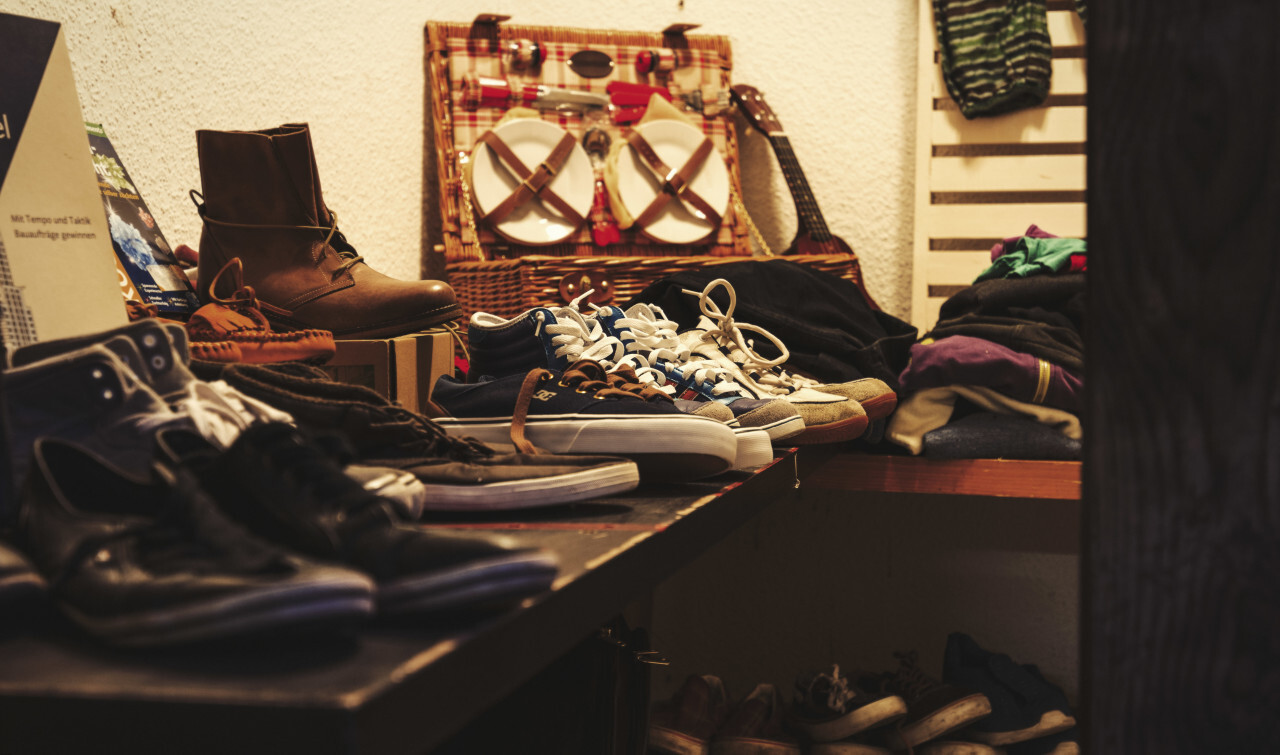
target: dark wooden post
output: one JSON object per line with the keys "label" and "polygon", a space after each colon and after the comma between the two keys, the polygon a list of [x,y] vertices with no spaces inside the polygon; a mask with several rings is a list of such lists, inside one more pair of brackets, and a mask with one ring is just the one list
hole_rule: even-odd
{"label": "dark wooden post", "polygon": [[1272,0],[1100,0],[1089,3],[1089,227],[1090,247],[1086,441],[1083,657],[1088,728],[1083,749],[1089,754],[1280,753],[1280,4]]}

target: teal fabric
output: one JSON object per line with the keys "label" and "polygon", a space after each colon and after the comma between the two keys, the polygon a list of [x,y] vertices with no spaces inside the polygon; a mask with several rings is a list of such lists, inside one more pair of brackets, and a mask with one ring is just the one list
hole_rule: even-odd
{"label": "teal fabric", "polygon": [[1004,278],[1025,278],[1033,275],[1054,273],[1068,268],[1072,254],[1086,254],[1086,244],[1085,239],[1071,238],[1045,238],[1021,237],[1012,250],[999,257],[975,279],[975,283],[986,280]]}

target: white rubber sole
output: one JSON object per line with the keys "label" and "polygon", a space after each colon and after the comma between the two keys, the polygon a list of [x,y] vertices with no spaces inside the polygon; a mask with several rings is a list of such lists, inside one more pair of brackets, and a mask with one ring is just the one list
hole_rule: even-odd
{"label": "white rubber sole", "polygon": [[1001,732],[992,732],[976,730],[969,732],[969,736],[974,740],[995,747],[1006,746],[1059,733],[1076,725],[1076,719],[1064,712],[1056,710],[1051,710],[1043,714],[1037,724],[1021,730]]}
{"label": "white rubber sole", "polygon": [[732,428],[737,439],[737,453],[733,466],[733,470],[748,470],[757,468],[773,461],[774,456],[772,442],[766,430],[747,427]]}
{"label": "white rubber sole", "polygon": [[[568,454],[604,454],[630,457],[640,463],[642,476],[659,476],[671,479],[692,479],[718,474],[731,468],[737,456],[738,441],[732,428],[714,419],[684,414],[656,416],[590,416],[572,415],[534,416],[526,419],[525,438],[536,446],[553,453]],[[489,418],[470,419],[442,418],[434,420],[451,435],[474,437],[486,443],[510,443],[511,418]]]}
{"label": "white rubber sole", "polygon": [[820,722],[797,723],[796,726],[810,739],[817,742],[832,742],[844,739],[865,731],[891,722],[904,716],[907,711],[906,703],[900,696],[890,695],[857,708],[837,718]]}
{"label": "white rubber sole", "polygon": [[492,511],[515,510],[574,502],[590,498],[607,496],[630,491],[639,485],[640,476],[636,463],[628,461],[621,461],[614,464],[605,464],[573,473],[477,485],[425,485],[426,501],[421,511]]}

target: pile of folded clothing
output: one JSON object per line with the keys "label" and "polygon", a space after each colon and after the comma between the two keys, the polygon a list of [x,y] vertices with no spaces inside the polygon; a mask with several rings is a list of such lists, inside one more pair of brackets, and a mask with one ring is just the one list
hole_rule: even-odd
{"label": "pile of folded clothing", "polygon": [[970,285],[943,303],[937,325],[910,349],[910,362],[899,377],[903,396],[889,424],[887,439],[915,454],[935,458],[1079,459],[1081,454],[1085,299],[1086,244],[1083,239],[1057,238],[1032,225],[1025,235],[1004,240],[993,248],[993,264]]}

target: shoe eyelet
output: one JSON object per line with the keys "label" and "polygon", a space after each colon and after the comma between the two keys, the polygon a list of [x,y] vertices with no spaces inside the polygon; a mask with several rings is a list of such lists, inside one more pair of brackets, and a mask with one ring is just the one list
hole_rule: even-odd
{"label": "shoe eyelet", "polygon": [[571,388],[571,386],[563,382],[563,380],[557,380],[556,385],[563,388]]}
{"label": "shoe eyelet", "polygon": [[94,368],[91,372],[91,378],[95,380],[100,380],[104,378],[104,371],[100,368]]}
{"label": "shoe eyelet", "polygon": [[103,399],[109,401],[114,398],[114,391],[108,388],[103,390],[101,394]]}
{"label": "shoe eyelet", "polygon": [[152,367],[157,370],[161,370],[166,369],[167,363],[164,357],[160,355],[152,356],[151,363]]}
{"label": "shoe eyelet", "polygon": [[143,344],[148,348],[154,348],[156,345],[156,338],[153,334],[149,334],[143,337]]}

